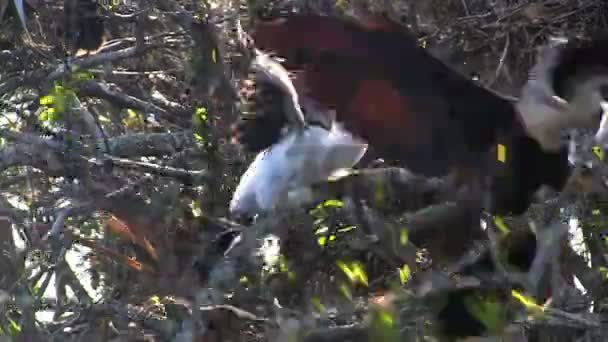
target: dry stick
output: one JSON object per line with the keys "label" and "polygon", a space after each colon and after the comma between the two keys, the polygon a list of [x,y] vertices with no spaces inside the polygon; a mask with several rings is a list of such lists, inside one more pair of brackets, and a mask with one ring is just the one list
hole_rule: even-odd
{"label": "dry stick", "polygon": [[493,85],[498,79],[505,63],[510,44],[510,36],[508,32],[506,35],[506,39],[504,47],[501,55],[499,61],[499,63],[495,71],[495,74],[493,79],[489,84],[489,86]]}
{"label": "dry stick", "polygon": [[[149,173],[161,176],[174,178],[189,182],[201,183],[209,180],[209,173],[205,170],[187,170],[164,165],[155,164],[151,163],[113,157],[109,155],[104,156],[115,165],[121,167],[134,170],[138,170]],[[97,161],[85,158],[88,162],[95,163]]]}

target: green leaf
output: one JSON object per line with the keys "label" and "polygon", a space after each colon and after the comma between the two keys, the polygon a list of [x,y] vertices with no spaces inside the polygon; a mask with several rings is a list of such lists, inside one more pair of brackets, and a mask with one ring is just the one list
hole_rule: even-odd
{"label": "green leaf", "polygon": [[410,277],[411,271],[408,265],[406,264],[405,264],[400,268],[399,269],[399,278],[402,285],[407,283],[409,281]]}
{"label": "green leaf", "polygon": [[407,244],[408,240],[408,232],[406,228],[404,228],[400,230],[400,242],[402,246],[405,246]]}
{"label": "green leaf", "polygon": [[519,292],[515,290],[512,290],[511,293],[513,298],[517,299],[531,314],[541,314],[544,312],[544,308],[536,303],[533,298],[529,297],[526,296]]}
{"label": "green leaf", "polygon": [[203,136],[197,133],[192,134],[194,135],[195,140],[199,143],[201,143],[201,144],[205,142],[205,140]]}
{"label": "green leaf", "polygon": [[373,309],[371,313],[370,332],[370,341],[400,341],[400,330],[396,320],[395,314],[389,310],[378,307]]}
{"label": "green leaf", "polygon": [[78,71],[80,72],[73,73],[71,76],[72,80],[77,81],[82,81],[91,80],[95,78],[95,76],[92,72],[88,71]]}
{"label": "green leaf", "polygon": [[318,238],[318,245],[322,247],[326,245],[327,241],[327,237],[326,236],[322,236]]}
{"label": "green leaf", "polygon": [[16,336],[21,333],[21,327],[18,325],[19,324],[9,317],[7,317],[9,324],[9,334],[12,336]]}
{"label": "green leaf", "polygon": [[500,216],[494,216],[493,219],[495,224],[499,230],[503,235],[505,235],[509,234],[510,230],[504,221],[504,219]]}
{"label": "green leaf", "polygon": [[46,95],[48,96],[44,96],[40,97],[40,105],[52,105],[54,101],[54,97],[50,95]]}
{"label": "green leaf", "polygon": [[321,204],[323,205],[321,206],[328,208],[341,208],[345,205],[344,204],[342,201],[335,199],[330,199],[332,200],[327,200]]}
{"label": "green leaf", "polygon": [[469,312],[491,332],[497,333],[506,322],[506,313],[502,304],[495,298],[491,296],[482,297],[472,296],[472,295],[465,298],[465,304]]}
{"label": "green leaf", "polygon": [[364,269],[364,265],[357,261],[347,264],[342,261],[337,261],[337,265],[352,283],[357,283],[362,284],[366,286],[369,286],[368,282],[368,278]]}

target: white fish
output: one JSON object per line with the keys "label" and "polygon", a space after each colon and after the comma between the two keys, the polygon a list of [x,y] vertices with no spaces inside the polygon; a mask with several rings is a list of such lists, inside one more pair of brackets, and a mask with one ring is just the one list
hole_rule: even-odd
{"label": "white fish", "polygon": [[288,191],[325,180],[338,170],[352,167],[360,160],[367,150],[367,144],[361,140],[355,138],[338,124],[333,123],[331,130],[312,125],[307,127],[302,131],[292,130],[283,136],[280,141],[258,154],[247,170],[242,176],[228,208],[232,216],[241,217],[252,217],[256,214],[273,209],[280,202],[286,200]]}

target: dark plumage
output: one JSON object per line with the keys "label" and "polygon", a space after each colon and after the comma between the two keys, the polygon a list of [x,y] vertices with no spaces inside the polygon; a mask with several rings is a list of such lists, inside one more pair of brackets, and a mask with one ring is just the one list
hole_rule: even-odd
{"label": "dark plumage", "polygon": [[104,19],[99,12],[100,6],[97,0],[64,0],[65,40],[67,50],[72,55],[92,52],[98,50],[104,42],[104,36],[105,30],[104,23]]}
{"label": "dark plumage", "polygon": [[[536,192],[543,184],[560,191],[571,173],[566,147],[560,140],[561,129],[597,125],[600,111],[601,88],[607,84],[608,46],[605,39],[571,43],[544,51],[517,103],[502,97],[455,72],[416,44],[414,40],[384,18],[366,17],[364,21],[356,22],[333,17],[308,14],[289,14],[278,18],[257,22],[253,28],[253,38],[257,47],[285,58],[284,67],[295,75],[293,82],[300,95],[336,111],[336,120],[356,136],[363,138],[377,154],[387,162],[404,166],[414,172],[428,176],[459,175],[461,181],[473,185],[481,184],[478,194],[483,208],[495,215],[520,214],[528,209]],[[445,299],[447,304],[439,310],[436,317],[442,335],[450,337],[483,335],[488,329],[468,311],[466,301],[481,295],[489,295],[505,303],[511,294],[505,288],[495,288],[485,292],[478,289],[451,291]],[[280,110],[267,111],[256,110],[254,115],[238,121],[234,126],[233,137],[247,149],[256,152],[275,144],[286,121]],[[508,263],[527,272],[536,252],[535,235],[528,232],[520,235],[503,248]],[[463,275],[478,275],[494,271],[487,253],[474,266],[464,270]],[[476,225],[480,212],[476,209],[463,213],[462,221]],[[608,127],[600,126],[596,138],[600,144],[608,141]],[[454,225],[455,234],[464,234],[465,227]],[[507,151],[498,159],[498,148]],[[272,99],[263,99],[265,109]],[[474,233],[482,233],[478,227],[472,226]]]}
{"label": "dark plumage", "polygon": [[[544,141],[535,135],[530,136],[527,128],[537,129],[523,125],[516,103],[499,96],[457,73],[419,47],[414,40],[385,19],[368,18],[362,23],[326,16],[303,14],[290,14],[277,19],[257,22],[254,26],[253,36],[256,46],[285,58],[284,66],[294,74],[294,84],[302,95],[336,111],[336,119],[355,135],[363,138],[387,162],[404,166],[416,173],[431,176],[440,176],[452,173],[468,176],[467,182],[480,182],[489,186],[490,194],[483,207],[497,214],[520,214],[527,209],[535,192],[543,183],[560,190],[569,174],[566,147],[543,146]],[[581,50],[571,46],[561,49],[555,67],[549,72],[553,78],[550,85],[558,91],[593,66],[606,66],[608,59],[603,58],[608,49],[601,41]],[[272,144],[269,132],[282,126],[261,114],[256,118],[240,121],[234,126],[238,141],[250,150],[255,151]],[[573,125],[588,124],[592,115],[588,112],[593,104],[599,111],[599,102],[575,108],[566,115],[578,115],[579,122],[567,121]],[[530,91],[532,100],[521,115],[546,115],[539,94]],[[495,149],[498,142],[507,147],[507,161],[497,161]],[[251,131],[258,131],[263,121],[272,123],[266,131],[263,144]],[[591,64],[574,67],[579,61]],[[549,123],[562,124],[551,118]]]}

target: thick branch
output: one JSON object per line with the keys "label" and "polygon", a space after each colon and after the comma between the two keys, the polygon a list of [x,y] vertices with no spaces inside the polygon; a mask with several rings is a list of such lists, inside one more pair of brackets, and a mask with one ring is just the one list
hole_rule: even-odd
{"label": "thick branch", "polygon": [[109,86],[93,81],[87,81],[80,85],[79,90],[79,94],[82,96],[87,96],[100,98],[120,107],[129,108],[146,112],[151,112],[160,114],[166,117],[170,115],[167,111],[153,104],[144,101],[132,96],[117,91],[111,90]]}
{"label": "thick branch", "polygon": [[[42,170],[52,176],[61,176],[65,170],[65,153],[70,153],[61,142],[32,135],[2,130],[3,136],[12,136],[17,142],[0,150],[0,173],[10,167],[27,165]],[[193,145],[193,138],[191,133],[185,131],[176,133],[167,133],[137,134],[125,135],[113,138],[108,141],[110,155],[124,158],[131,157],[160,157],[173,155],[177,152]],[[104,141],[98,140],[98,146],[104,146]]]}
{"label": "thick branch", "polygon": [[[24,75],[12,78],[0,84],[0,95],[11,92],[22,86],[37,87],[47,88],[54,81],[63,77],[71,71],[67,69],[65,63],[62,62],[54,67],[34,70],[29,72]],[[83,58],[79,58],[71,63],[71,68],[87,68],[109,62],[114,62],[128,58],[140,56],[151,49],[160,47],[162,45],[154,44],[149,44],[140,49],[137,47],[131,47],[120,50],[97,54]]]}

